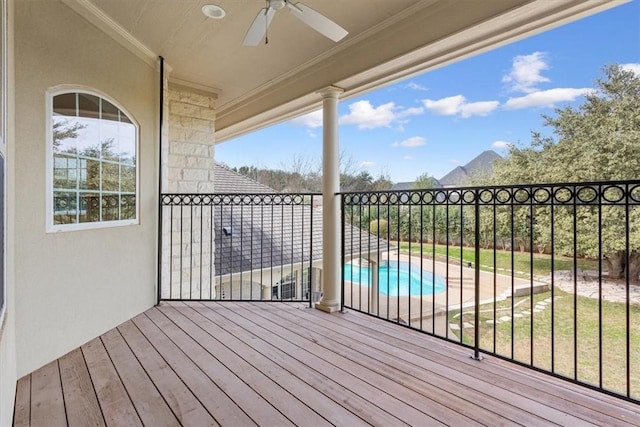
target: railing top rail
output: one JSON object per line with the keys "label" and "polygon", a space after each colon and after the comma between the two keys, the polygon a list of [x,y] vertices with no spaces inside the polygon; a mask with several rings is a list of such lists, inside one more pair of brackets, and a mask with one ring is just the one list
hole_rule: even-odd
{"label": "railing top rail", "polygon": [[615,181],[594,181],[572,182],[548,183],[534,183],[520,184],[498,185],[470,186],[451,187],[429,188],[423,188],[404,190],[378,190],[356,191],[341,191],[334,194],[338,195],[367,194],[393,194],[417,192],[459,192],[485,190],[516,189],[549,188],[558,189],[564,187],[592,187],[596,186],[607,187],[613,187],[625,185],[636,186],[640,185],[640,180],[617,180]]}
{"label": "railing top rail", "polygon": [[163,196],[261,196],[286,195],[319,196],[323,193],[309,192],[253,192],[249,193],[241,192],[223,192],[219,193],[215,192],[211,193],[182,193],[168,192],[164,192],[160,194]]}
{"label": "railing top rail", "polygon": [[160,199],[161,206],[175,206],[179,205],[188,206],[246,206],[269,205],[296,205],[307,206],[311,204],[311,199],[319,194],[311,193],[208,193],[204,194],[192,193],[162,193]]}
{"label": "railing top rail", "polygon": [[465,187],[387,191],[354,192],[342,193],[342,204],[346,206],[390,206],[413,205],[528,205],[576,205],[580,206],[601,205],[640,205],[640,180],[626,181],[586,182],[566,183],[538,184]]}

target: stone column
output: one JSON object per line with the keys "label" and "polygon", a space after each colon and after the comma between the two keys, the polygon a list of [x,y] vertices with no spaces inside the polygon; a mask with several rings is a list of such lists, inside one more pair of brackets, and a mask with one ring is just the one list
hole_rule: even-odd
{"label": "stone column", "polygon": [[329,87],[319,92],[323,100],[323,239],[323,269],[322,280],[323,296],[320,302],[314,306],[319,309],[330,313],[340,310],[341,260],[341,239],[339,198],[335,193],[339,192],[339,181],[340,177],[339,162],[338,113],[338,99],[343,90],[336,87]]}
{"label": "stone column", "polygon": [[[165,114],[168,131],[167,143],[163,155],[163,193],[213,193],[213,180],[215,133],[215,106],[216,94],[170,82],[165,87]],[[211,221],[211,206],[182,207],[164,207],[163,218],[163,297],[182,298],[215,298],[215,288],[210,278],[215,278],[214,266],[211,261],[214,248],[212,242],[213,225]]]}

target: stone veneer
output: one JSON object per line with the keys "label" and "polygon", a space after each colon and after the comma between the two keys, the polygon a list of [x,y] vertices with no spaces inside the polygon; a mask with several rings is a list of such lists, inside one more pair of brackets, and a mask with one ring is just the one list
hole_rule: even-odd
{"label": "stone veneer", "polygon": [[[215,137],[215,105],[216,95],[181,85],[165,82],[164,114],[165,118],[162,175],[162,193],[212,193],[214,189],[213,177]],[[211,207],[176,207],[164,207],[163,216],[163,237],[162,296],[174,298],[209,298],[215,295],[211,281],[215,276],[213,264],[213,244]]]}

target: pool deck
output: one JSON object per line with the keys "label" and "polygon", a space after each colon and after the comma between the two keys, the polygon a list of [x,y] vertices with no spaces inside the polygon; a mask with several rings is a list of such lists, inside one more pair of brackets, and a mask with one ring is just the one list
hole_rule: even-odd
{"label": "pool deck", "polygon": [[[417,296],[387,296],[381,293],[377,303],[369,304],[369,287],[345,281],[345,306],[381,317],[398,321],[433,333],[446,332],[447,325],[446,312],[474,306],[475,292],[475,269],[462,265],[442,262],[390,251],[388,257],[380,257],[379,260],[388,259],[392,261],[408,262],[420,269],[431,271],[444,278],[447,286],[445,291],[433,295]],[[534,293],[549,289],[546,283],[492,272],[480,271],[480,304],[503,300],[514,295],[529,294],[532,288]]]}

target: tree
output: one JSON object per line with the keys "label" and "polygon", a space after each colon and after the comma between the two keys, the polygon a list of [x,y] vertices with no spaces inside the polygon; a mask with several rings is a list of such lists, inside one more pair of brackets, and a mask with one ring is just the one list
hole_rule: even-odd
{"label": "tree", "polygon": [[[512,147],[504,160],[496,164],[493,183],[500,184],[544,183],[625,180],[637,179],[640,175],[640,76],[615,65],[604,68],[604,78],[596,80],[596,89],[585,96],[585,101],[577,108],[567,107],[555,110],[555,116],[543,115],[545,125],[552,128],[552,136],[544,136],[539,132],[533,132],[531,146],[522,148]],[[625,224],[626,212],[622,206],[602,206],[602,222],[598,221],[598,209],[591,206],[581,206],[576,208],[558,208],[554,220],[555,250],[561,253],[571,253],[576,247],[577,255],[595,258],[599,256],[597,230],[601,223],[603,261],[607,266],[609,277],[617,279],[624,278],[628,269],[631,281],[638,282],[640,273],[640,213],[636,207],[629,208],[630,240],[630,252],[626,252]],[[533,224],[537,231],[537,246],[543,245],[549,234],[550,222],[542,210],[548,208],[538,207],[534,215],[542,220]],[[628,257],[630,265],[625,265]]]}
{"label": "tree", "polygon": [[73,120],[62,120],[58,119],[53,121],[52,127],[53,139],[53,146],[55,151],[58,150],[63,140],[68,139],[73,139],[78,137],[78,131],[83,129],[87,127],[87,125]]}
{"label": "tree", "polygon": [[391,189],[393,185],[393,184],[388,174],[380,173],[377,178],[373,181],[373,190],[378,191],[386,191]]}
{"label": "tree", "polygon": [[437,185],[437,180],[426,172],[417,177],[412,186],[412,189],[434,189]]}

